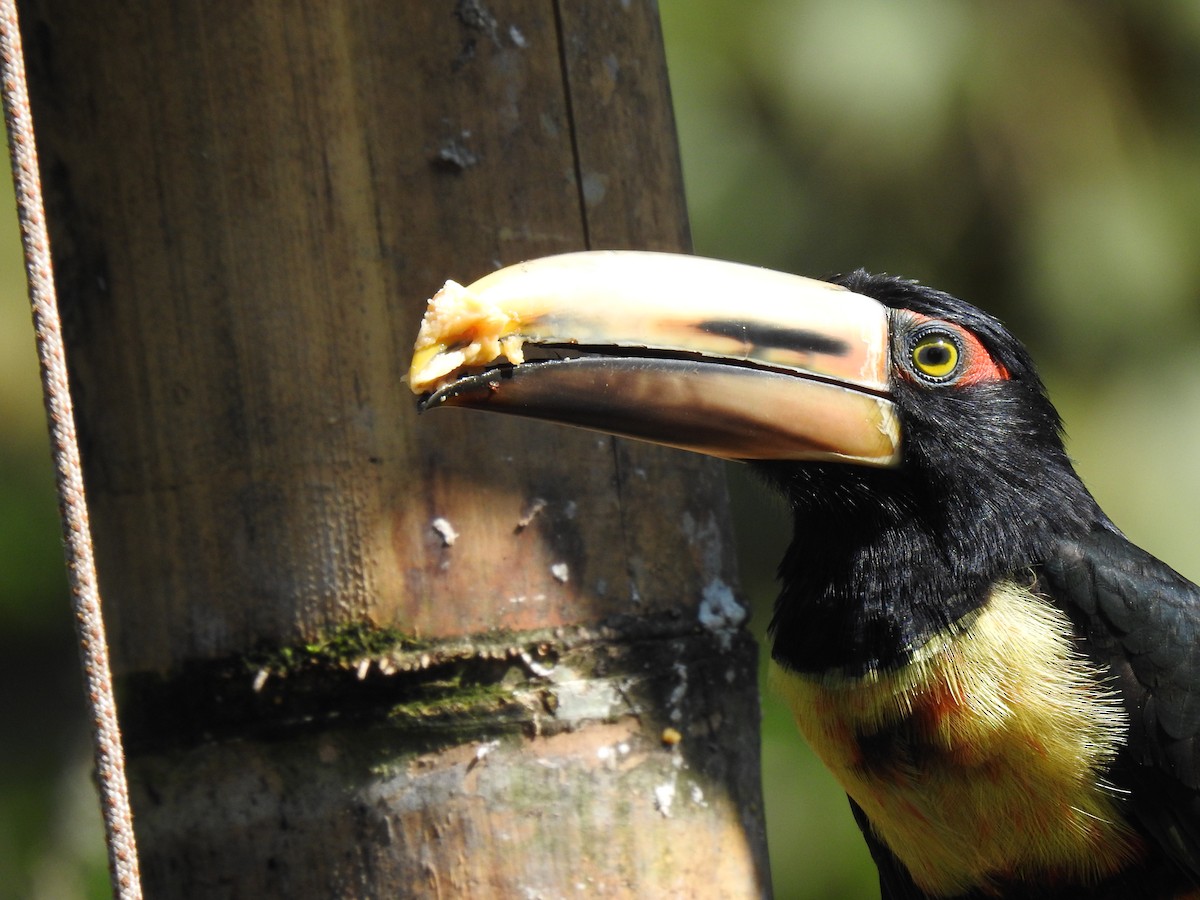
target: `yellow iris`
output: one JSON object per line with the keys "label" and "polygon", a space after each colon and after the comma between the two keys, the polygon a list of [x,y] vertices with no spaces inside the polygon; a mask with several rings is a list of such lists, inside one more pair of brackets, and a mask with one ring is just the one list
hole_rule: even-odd
{"label": "yellow iris", "polygon": [[960,352],[958,345],[947,335],[940,333],[933,333],[919,339],[913,346],[911,356],[913,366],[920,373],[932,379],[943,379],[953,374],[959,364]]}

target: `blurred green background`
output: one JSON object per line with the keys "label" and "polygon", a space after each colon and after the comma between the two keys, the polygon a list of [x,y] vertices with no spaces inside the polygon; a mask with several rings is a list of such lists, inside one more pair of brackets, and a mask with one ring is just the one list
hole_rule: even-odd
{"label": "blurred green background", "polygon": [[[820,276],[858,266],[915,277],[973,301],[1001,316],[1031,347],[1067,423],[1070,451],[1099,501],[1129,535],[1193,579],[1200,579],[1195,516],[1186,512],[1200,497],[1200,254],[1194,245],[1200,236],[1200,5],[1191,0],[1098,3],[1034,0],[974,4],[907,0],[661,0],[697,252]],[[0,899],[106,897],[103,850],[59,545],[52,477],[13,215],[0,218]],[[777,897],[806,899],[875,897],[874,877],[841,793],[812,761],[782,709],[765,695],[764,778]],[[733,467],[745,587],[756,603],[755,628],[764,628],[788,525],[773,499]]]}

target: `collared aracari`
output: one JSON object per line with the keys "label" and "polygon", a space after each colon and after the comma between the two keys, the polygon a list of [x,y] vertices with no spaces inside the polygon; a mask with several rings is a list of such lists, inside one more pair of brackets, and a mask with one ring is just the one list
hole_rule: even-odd
{"label": "collared aracari", "polygon": [[551,257],[499,270],[465,289],[451,283],[430,303],[409,377],[423,407],[464,406],[548,419],[748,462],[783,493],[794,515],[794,538],[778,571],[782,586],[770,628],[778,684],[807,740],[845,789],[878,866],[883,898],[1009,897],[1150,898],[1200,896],[1200,589],[1123,537],[1079,480],[1064,449],[1060,420],[1025,349],[996,319],[961,300],[911,281],[857,271],[825,283],[736,264],[670,254],[595,252]]}

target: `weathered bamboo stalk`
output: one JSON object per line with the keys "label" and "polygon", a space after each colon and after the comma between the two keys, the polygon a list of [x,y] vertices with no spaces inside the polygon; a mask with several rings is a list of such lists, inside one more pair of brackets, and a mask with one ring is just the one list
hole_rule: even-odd
{"label": "weathered bamboo stalk", "polygon": [[521,258],[593,246],[687,249],[686,222],[656,10],[650,0],[294,4],[281,0],[118,6],[74,0],[29,0],[21,15],[102,587],[123,700],[138,839],[148,896],[564,896],[568,894],[748,897],[768,889],[758,783],[754,647],[739,629],[723,486],[713,465],[696,457],[533,424],[448,413],[417,420],[402,378],[423,302],[447,276],[467,280]]}

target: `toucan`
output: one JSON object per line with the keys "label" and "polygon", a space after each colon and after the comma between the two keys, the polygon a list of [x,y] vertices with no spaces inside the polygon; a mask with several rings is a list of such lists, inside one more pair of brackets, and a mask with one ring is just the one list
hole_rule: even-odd
{"label": "toucan", "polygon": [[597,251],[549,257],[501,269],[464,288],[450,281],[432,302],[418,338],[409,380],[423,408],[468,407],[552,420],[747,462],[783,493],[794,517],[794,536],[779,569],[781,588],[769,629],[778,685],[803,735],[843,787],[880,872],[881,894],[887,898],[1200,898],[1200,589],[1123,536],[1080,481],[1064,448],[1062,424],[1026,349],[996,318],[953,296],[910,280],[858,270],[823,282],[749,266],[683,255]]}

